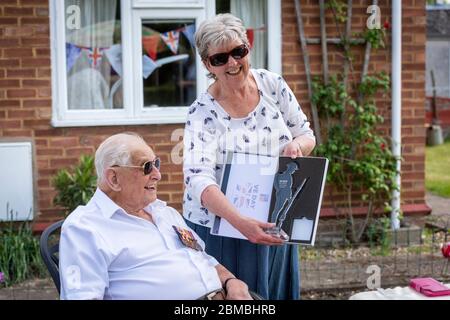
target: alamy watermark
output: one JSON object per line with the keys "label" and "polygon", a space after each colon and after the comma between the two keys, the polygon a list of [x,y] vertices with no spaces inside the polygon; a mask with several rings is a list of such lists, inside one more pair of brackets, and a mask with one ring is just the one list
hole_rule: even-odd
{"label": "alamy watermark", "polygon": [[66,20],[66,28],[70,30],[79,30],[81,27],[81,10],[79,6],[77,5],[71,5],[66,8],[66,15],[67,13]]}
{"label": "alamy watermark", "polygon": [[377,5],[370,5],[367,9],[367,13],[371,15],[367,18],[366,24],[367,28],[371,30],[374,29],[381,29],[381,10],[379,6]]}
{"label": "alamy watermark", "polygon": [[377,265],[371,265],[367,267],[366,272],[366,273],[371,275],[367,278],[366,284],[368,289],[372,290],[377,289],[381,287],[381,270],[379,266]]}

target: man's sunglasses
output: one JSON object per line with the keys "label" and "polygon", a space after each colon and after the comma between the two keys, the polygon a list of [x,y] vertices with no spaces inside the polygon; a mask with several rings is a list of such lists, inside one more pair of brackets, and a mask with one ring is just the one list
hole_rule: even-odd
{"label": "man's sunglasses", "polygon": [[238,60],[244,58],[249,52],[249,50],[245,44],[236,47],[230,51],[229,52],[219,53],[212,55],[208,58],[211,65],[216,67],[224,65],[228,62],[229,56],[232,56],[233,58]]}
{"label": "man's sunglasses", "polygon": [[136,168],[141,168],[143,171],[144,175],[149,175],[152,171],[154,166],[155,167],[159,170],[161,161],[160,158],[156,158],[152,161],[150,161],[150,160],[146,162],[141,166],[123,165],[113,165],[113,167],[117,167]]}

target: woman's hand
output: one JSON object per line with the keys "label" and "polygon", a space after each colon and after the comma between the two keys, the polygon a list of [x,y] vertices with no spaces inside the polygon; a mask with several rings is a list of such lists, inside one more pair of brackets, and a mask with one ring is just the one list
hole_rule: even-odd
{"label": "woman's hand", "polygon": [[225,299],[228,300],[253,300],[249,292],[247,284],[246,284],[242,281],[236,278],[235,278],[228,281],[225,289],[227,294]]}
{"label": "woman's hand", "polygon": [[298,157],[302,157],[303,155],[303,153],[299,143],[298,142],[294,140],[287,144],[283,151],[283,156],[288,156],[294,159]]}
{"label": "woman's hand", "polygon": [[234,225],[249,241],[256,244],[271,245],[280,245],[284,243],[282,239],[273,235],[270,235],[265,232],[265,229],[269,229],[275,227],[275,224],[273,223],[262,222],[255,219],[243,216],[240,216],[239,222]]}

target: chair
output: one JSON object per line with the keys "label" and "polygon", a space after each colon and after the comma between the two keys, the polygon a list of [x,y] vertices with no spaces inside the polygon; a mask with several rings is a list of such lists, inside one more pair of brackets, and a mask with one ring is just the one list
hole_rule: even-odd
{"label": "chair", "polygon": [[55,235],[59,230],[65,220],[61,220],[51,225],[45,229],[40,238],[40,252],[43,260],[48,270],[59,293],[60,293],[60,287],[59,264],[59,240],[52,243],[51,237]]}
{"label": "chair", "polygon": [[[43,260],[50,274],[57,289],[60,295],[60,287],[59,264],[59,239],[52,244],[51,237],[55,235],[59,230],[65,220],[61,220],[51,225],[45,229],[40,238],[40,252]],[[250,291],[250,294],[254,300],[263,300],[263,298],[254,292]]]}

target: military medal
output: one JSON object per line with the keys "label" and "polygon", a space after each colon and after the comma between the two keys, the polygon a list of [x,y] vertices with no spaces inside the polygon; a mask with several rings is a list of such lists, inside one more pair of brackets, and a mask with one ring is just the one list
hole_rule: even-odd
{"label": "military medal", "polygon": [[173,225],[173,228],[177,234],[182,243],[186,246],[198,251],[203,251],[202,247],[200,246],[195,238],[192,233],[192,232],[186,229]]}

